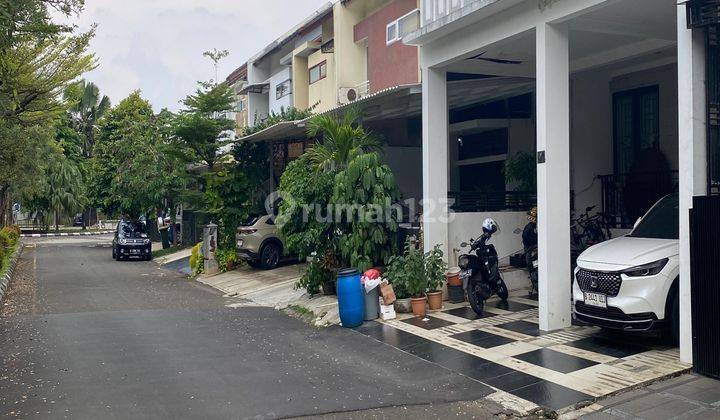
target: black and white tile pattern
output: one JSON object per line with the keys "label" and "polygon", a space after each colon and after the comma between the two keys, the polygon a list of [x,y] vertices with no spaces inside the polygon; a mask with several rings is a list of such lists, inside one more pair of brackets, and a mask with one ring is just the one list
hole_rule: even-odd
{"label": "black and white tile pattern", "polygon": [[359,327],[357,331],[426,360],[438,364],[498,389],[495,399],[512,408],[525,413],[539,406],[562,412],[570,411],[575,405],[689,369],[679,362],[679,351],[674,348],[664,347],[646,336],[609,335],[594,327],[573,326],[564,330],[547,333],[539,330],[537,300],[529,296],[510,297],[509,302],[492,301],[487,303],[484,315],[478,316],[465,304],[448,304],[440,311],[433,311],[424,319],[401,313],[396,321],[372,322]]}

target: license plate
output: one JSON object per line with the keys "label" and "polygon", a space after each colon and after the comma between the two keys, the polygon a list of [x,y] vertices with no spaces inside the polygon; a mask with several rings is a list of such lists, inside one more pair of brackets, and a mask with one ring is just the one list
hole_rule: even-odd
{"label": "license plate", "polygon": [[130,252],[131,255],[136,255],[141,253],[141,250],[137,249],[131,249]]}
{"label": "license plate", "polygon": [[585,304],[589,306],[597,307],[607,309],[607,296],[603,294],[593,293],[585,293]]}

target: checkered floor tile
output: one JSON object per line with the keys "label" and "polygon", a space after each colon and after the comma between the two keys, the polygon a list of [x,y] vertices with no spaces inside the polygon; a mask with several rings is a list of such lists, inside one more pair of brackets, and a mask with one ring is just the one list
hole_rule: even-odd
{"label": "checkered floor tile", "polygon": [[465,304],[446,304],[443,310],[431,312],[426,318],[415,318],[408,314],[398,314],[398,320],[367,323],[356,329],[361,333],[496,388],[504,400],[516,401],[525,408],[540,406],[563,412],[581,402],[587,401],[685,370],[689,367],[679,363],[679,350],[664,346],[656,339],[641,335],[630,336],[604,333],[599,328],[576,326],[549,333],[540,331],[538,323],[537,299],[531,296],[510,297],[509,302],[487,301],[484,314],[479,316]]}

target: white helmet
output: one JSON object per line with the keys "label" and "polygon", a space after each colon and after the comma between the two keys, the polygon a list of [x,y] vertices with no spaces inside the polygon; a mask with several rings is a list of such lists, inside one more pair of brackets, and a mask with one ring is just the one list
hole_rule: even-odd
{"label": "white helmet", "polygon": [[493,219],[489,218],[483,222],[482,227],[484,232],[487,233],[493,234],[497,232],[499,228],[498,224]]}

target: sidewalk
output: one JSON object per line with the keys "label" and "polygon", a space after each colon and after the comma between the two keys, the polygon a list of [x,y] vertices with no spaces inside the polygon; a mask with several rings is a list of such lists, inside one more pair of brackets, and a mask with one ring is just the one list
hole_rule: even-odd
{"label": "sidewalk", "polygon": [[[643,419],[651,420],[658,419],[720,419],[720,381],[691,374],[688,374],[599,401],[576,414],[593,412],[579,417],[586,420]],[[567,416],[566,418],[577,418],[577,416]]]}
{"label": "sidewalk", "polygon": [[[291,307],[296,307],[311,311],[315,316],[315,326],[322,326],[336,325],[340,323],[336,296],[327,296],[319,295],[311,298],[303,289],[296,290],[294,286],[305,271],[305,264],[283,266],[269,271],[256,269],[245,266],[237,270],[212,276],[200,276],[197,280],[221,291],[227,295],[249,301],[251,305],[271,307],[281,310]],[[244,303],[235,306],[249,306]]]}
{"label": "sidewalk", "polygon": [[34,238],[57,237],[71,237],[86,236],[103,235],[110,234],[114,233],[114,230],[106,230],[102,231],[93,231],[71,232],[49,233],[20,234],[22,238]]}

